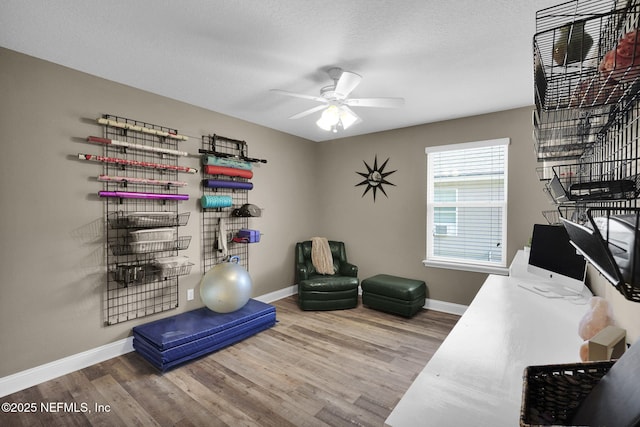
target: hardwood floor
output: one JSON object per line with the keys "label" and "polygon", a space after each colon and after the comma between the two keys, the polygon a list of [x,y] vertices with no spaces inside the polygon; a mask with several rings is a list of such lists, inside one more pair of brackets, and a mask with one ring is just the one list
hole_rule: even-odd
{"label": "hardwood floor", "polygon": [[460,317],[425,309],[409,320],[360,306],[356,309],[324,312],[304,312],[299,309],[293,296],[275,302],[278,323],[272,328],[234,345],[162,374],[157,371],[136,353],[126,354],[10,395],[0,400],[33,409],[33,413],[0,413],[0,426],[197,426],[382,426],[393,408]]}

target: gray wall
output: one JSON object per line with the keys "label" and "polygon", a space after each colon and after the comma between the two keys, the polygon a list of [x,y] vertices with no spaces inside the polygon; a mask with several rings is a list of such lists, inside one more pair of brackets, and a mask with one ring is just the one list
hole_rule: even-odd
{"label": "gray wall", "polygon": [[[99,154],[102,148],[84,142],[85,137],[103,132],[94,120],[105,112],[175,128],[192,138],[181,146],[188,152],[197,153],[201,135],[212,133],[247,140],[251,156],[269,159],[267,164],[256,168],[250,200],[264,209],[262,218],[252,219],[250,225],[264,233],[261,242],[250,247],[250,270],[254,283],[254,297],[293,285],[293,242],[318,235],[346,241],[350,260],[359,265],[361,278],[381,272],[425,279],[429,286],[430,298],[468,305],[487,275],[422,267],[425,250],[425,146],[506,137],[511,137],[509,187],[509,258],[527,242],[533,222],[544,220],[539,212],[547,206],[534,172],[535,162],[532,150],[530,108],[526,108],[323,143],[312,142],[6,50],[0,48],[0,147],[0,206],[0,378],[33,367],[125,338],[137,324],[200,307],[200,301],[186,302],[186,288],[197,288],[200,277],[200,249],[199,176],[180,176],[189,182],[190,200],[182,204],[179,210],[192,212],[188,226],[180,233],[194,236],[186,253],[196,263],[190,275],[180,279],[180,306],[176,310],[112,326],[104,326],[102,294],[105,282],[103,203],[95,196],[101,185],[94,180],[103,168],[95,163],[83,163],[73,158],[79,152]],[[398,170],[388,178],[395,186],[387,186],[388,199],[379,193],[376,203],[355,184],[363,179],[355,171],[365,171],[363,160],[371,164],[376,153],[379,163],[389,158],[388,170]],[[196,156],[180,161],[183,165],[200,167]]]}

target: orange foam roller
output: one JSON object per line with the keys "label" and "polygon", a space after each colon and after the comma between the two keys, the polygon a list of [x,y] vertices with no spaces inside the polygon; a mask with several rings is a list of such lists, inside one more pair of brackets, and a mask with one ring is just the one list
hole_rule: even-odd
{"label": "orange foam roller", "polygon": [[247,178],[249,179],[253,177],[253,173],[251,170],[247,170],[228,167],[211,165],[204,165],[204,173],[212,175],[221,175],[238,177]]}

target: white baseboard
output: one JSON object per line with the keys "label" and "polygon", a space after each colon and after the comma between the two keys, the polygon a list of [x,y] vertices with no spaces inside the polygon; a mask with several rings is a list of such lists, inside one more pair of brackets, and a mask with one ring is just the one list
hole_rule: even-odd
{"label": "white baseboard", "polygon": [[270,303],[289,296],[293,295],[297,293],[297,285],[293,285],[261,296],[253,298],[259,301],[266,303]]}
{"label": "white baseboard", "polygon": [[[0,397],[2,397],[41,383],[104,361],[133,351],[133,336],[95,348],[14,374],[0,378]],[[454,314],[462,315],[468,306],[441,301],[427,299],[424,308]],[[254,298],[262,302],[270,303],[297,293],[297,284]]]}
{"label": "white baseboard", "polygon": [[[133,351],[133,337],[129,337],[124,339],[76,354],[1,378],[0,379],[0,398],[27,388],[56,378],[92,365]],[[270,303],[297,293],[297,286],[291,286],[286,288],[257,297],[255,299],[266,303]]]}
{"label": "white baseboard", "polygon": [[0,397],[16,392],[41,383],[98,363],[133,351],[133,337],[129,337],[124,339],[95,348],[45,364],[1,378],[0,379]]}
{"label": "white baseboard", "polygon": [[427,299],[423,308],[462,316],[468,307],[468,306],[439,300]]}

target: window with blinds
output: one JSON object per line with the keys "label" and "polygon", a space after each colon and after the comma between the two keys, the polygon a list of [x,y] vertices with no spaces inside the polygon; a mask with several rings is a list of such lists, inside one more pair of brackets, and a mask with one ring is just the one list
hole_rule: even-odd
{"label": "window with blinds", "polygon": [[426,148],[427,164],[427,253],[424,265],[488,272],[500,272],[491,269],[504,269],[506,265],[507,172],[509,138],[503,139],[456,144]]}

